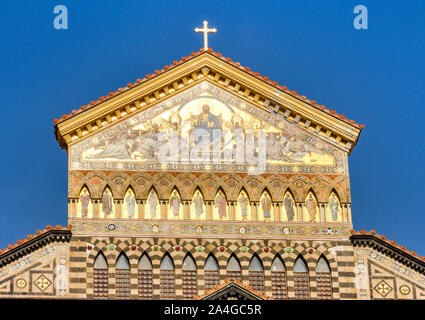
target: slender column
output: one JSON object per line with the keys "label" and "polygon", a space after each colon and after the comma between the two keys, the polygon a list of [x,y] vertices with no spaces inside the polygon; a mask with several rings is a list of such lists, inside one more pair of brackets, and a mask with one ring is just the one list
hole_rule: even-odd
{"label": "slender column", "polygon": [[344,222],[348,222],[349,221],[348,218],[348,212],[347,205],[345,204],[341,204],[342,217],[342,221]]}
{"label": "slender column", "polygon": [[100,200],[93,200],[93,217],[96,218],[100,218]]}
{"label": "slender column", "polygon": [[326,205],[325,203],[321,203],[319,204],[320,220],[322,222],[327,222],[326,211]]}
{"label": "slender column", "polygon": [[184,219],[189,220],[190,218],[190,202],[188,201],[182,201],[183,205],[183,215]]}
{"label": "slender column", "polygon": [[68,199],[68,217],[73,217],[73,209],[72,205],[73,203],[72,199]]}
{"label": "slender column", "polygon": [[235,208],[236,210],[235,206],[236,202],[230,201],[228,202],[229,214],[229,219],[232,220],[236,220],[236,215]]}
{"label": "slender column", "polygon": [[347,213],[348,221],[346,222],[352,222],[351,209],[351,204],[347,204]]}
{"label": "slender column", "polygon": [[274,217],[274,221],[280,221],[280,215],[279,208],[279,204],[275,202],[274,204],[273,202]]}
{"label": "slender column", "polygon": [[303,208],[304,207],[303,203],[297,203],[296,205],[297,209],[297,213],[298,221],[300,222],[304,221],[303,212],[304,211]]}
{"label": "slender column", "polygon": [[259,202],[253,202],[253,219],[254,221],[258,221],[259,219],[259,207],[258,209],[259,205]]}
{"label": "slender column", "polygon": [[141,200],[136,200],[137,205],[137,209],[136,213],[137,211],[136,219],[142,219],[143,217],[143,205]]}
{"label": "slender column", "polygon": [[213,201],[208,201],[206,202],[207,220],[212,220],[213,218]]}
{"label": "slender column", "polygon": [[161,212],[160,214],[162,219],[167,219],[167,207],[168,201],[161,200],[160,203],[160,208],[161,208],[160,212]]}

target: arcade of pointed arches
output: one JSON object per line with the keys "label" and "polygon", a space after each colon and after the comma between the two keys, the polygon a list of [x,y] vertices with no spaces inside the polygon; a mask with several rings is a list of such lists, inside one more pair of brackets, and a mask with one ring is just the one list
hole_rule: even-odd
{"label": "arcade of pointed arches", "polygon": [[[98,299],[108,299],[111,281],[115,280],[115,297],[119,299],[130,299],[131,286],[130,281],[131,264],[124,251],[118,255],[115,265],[115,273],[111,271],[103,252],[99,251],[94,260],[93,269],[93,298]],[[204,268],[204,288],[209,291],[219,284],[219,265],[213,253],[210,253],[202,266],[197,265],[195,260],[189,252],[184,257],[181,267],[181,274],[183,299],[192,299],[198,295],[198,268]],[[160,299],[176,299],[176,276],[175,271],[176,267],[169,253],[165,252],[162,257],[159,267]],[[293,264],[293,286],[295,299],[300,300],[310,299],[311,284],[309,267],[300,253]],[[287,270],[285,263],[280,255],[276,254],[272,261],[270,269],[272,293],[273,299],[281,300],[288,299]],[[332,275],[328,260],[322,254],[315,264],[315,288],[317,299],[328,300],[333,298],[332,289]],[[139,299],[153,299],[153,269],[151,260],[145,251],[141,256],[137,265],[137,290]],[[249,287],[260,295],[264,294],[265,270],[261,258],[254,252],[248,264],[249,280]],[[227,261],[226,268],[226,279],[233,281],[242,281],[242,267],[236,255],[232,253]],[[110,279],[110,272],[115,279]]]}
{"label": "arcade of pointed arches", "polygon": [[205,196],[205,189],[198,185],[193,190],[192,196],[188,197],[187,192],[181,192],[177,185],[173,186],[168,196],[164,198],[164,192],[158,192],[156,186],[152,184],[146,193],[146,198],[139,199],[140,193],[131,183],[127,186],[124,192],[117,196],[117,190],[113,191],[113,188],[106,184],[100,197],[93,186],[89,188],[87,184],[82,184],[77,198],[70,198],[69,207],[69,216],[79,218],[115,218],[130,219],[211,220],[264,221],[315,222],[350,222],[351,218],[350,205],[341,201],[341,195],[333,188],[327,193],[328,197],[323,199],[323,194],[320,198],[313,188],[306,189],[306,196],[300,199],[299,190],[289,186],[281,193],[279,198],[265,186],[253,199],[253,194],[246,185],[240,186],[235,198],[233,189],[229,196],[222,186],[218,186],[212,196],[210,191]]}

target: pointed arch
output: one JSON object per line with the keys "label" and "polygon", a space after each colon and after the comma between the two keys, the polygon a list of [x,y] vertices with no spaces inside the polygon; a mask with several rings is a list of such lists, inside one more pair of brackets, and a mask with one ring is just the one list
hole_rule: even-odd
{"label": "pointed arch", "polygon": [[287,277],[285,264],[279,254],[276,254],[272,262],[271,269],[272,291],[272,295],[274,299],[278,300],[282,300],[287,299]]}
{"label": "pointed arch", "polygon": [[260,197],[260,205],[262,213],[262,218],[266,221],[273,221],[274,219],[273,200],[270,191],[266,188],[268,187],[264,187]]}
{"label": "pointed arch", "polygon": [[330,193],[327,202],[328,200],[328,204],[326,207],[326,221],[331,222],[342,222],[343,220],[342,208],[341,204],[341,200],[338,194],[334,188],[333,188]]}
{"label": "pointed arch", "polygon": [[136,194],[134,188],[133,188],[130,183],[124,194],[123,203],[123,213],[122,217],[125,218],[132,219],[137,218],[138,214],[137,215],[138,207],[136,198]]}
{"label": "pointed arch", "polygon": [[160,279],[161,299],[175,299],[175,268],[174,263],[170,255],[166,252],[163,257],[161,261],[160,268]]}
{"label": "pointed arch", "polygon": [[171,192],[169,198],[169,205],[168,218],[171,219],[176,219],[183,220],[184,218],[184,210],[181,198],[181,195],[177,186],[174,186],[171,190]]}
{"label": "pointed arch", "polygon": [[293,221],[297,221],[297,213],[295,201],[295,197],[291,189],[288,187],[284,194],[283,201],[283,208],[285,213],[283,221],[288,221],[292,222]]}
{"label": "pointed arch", "polygon": [[152,273],[152,264],[151,260],[146,252],[144,252],[141,257],[138,264],[138,295],[139,299],[143,299],[148,300],[152,299],[153,284]]}
{"label": "pointed arch", "polygon": [[205,261],[204,267],[204,271],[205,287],[206,290],[214,288],[215,286],[219,284],[219,265],[214,255],[211,253],[207,258]]}
{"label": "pointed arch", "polygon": [[128,258],[124,252],[123,250],[119,255],[116,261],[115,269],[122,269],[129,270],[130,268],[130,263]]}
{"label": "pointed arch", "polygon": [[94,261],[93,272],[93,297],[96,299],[106,299],[108,296],[108,264],[106,259],[103,253],[100,250]]}
{"label": "pointed arch", "polygon": [[160,214],[160,210],[159,195],[154,185],[152,185],[149,190],[146,201],[146,208],[144,216],[145,219],[159,219],[161,218]]}
{"label": "pointed arch", "polygon": [[197,269],[196,262],[189,252],[183,260],[182,269],[183,294],[183,299],[192,299],[197,293]]}
{"label": "pointed arch", "polygon": [[116,261],[115,270],[116,286],[116,298],[121,299],[130,299],[130,263],[128,258],[124,252],[122,251],[119,255]]}
{"label": "pointed arch", "polygon": [[254,254],[250,261],[249,266],[249,277],[250,285],[252,289],[258,292],[263,292],[264,290],[264,274],[263,270],[264,270],[262,262],[258,255]]}
{"label": "pointed arch", "polygon": [[254,254],[250,261],[249,266],[249,271],[256,271],[263,272],[263,265],[261,259],[259,258],[257,254]]}
{"label": "pointed arch", "polygon": [[205,220],[207,216],[206,213],[205,197],[200,187],[198,186],[197,186],[194,191],[192,198],[190,210],[190,217],[191,219],[200,220]]}
{"label": "pointed arch", "polygon": [[234,280],[241,281],[241,267],[240,263],[238,259],[234,253],[231,253],[233,254],[229,257],[226,268],[227,272],[227,278],[230,280]]}
{"label": "pointed arch", "polygon": [[318,299],[324,300],[328,300],[332,299],[332,280],[331,271],[329,263],[325,257],[321,255],[316,265],[316,279],[317,291]]}
{"label": "pointed arch", "polygon": [[217,190],[214,200],[213,216],[213,220],[229,220],[230,213],[229,212],[227,202],[227,197],[225,192],[223,188],[220,186]]}
{"label": "pointed arch", "polygon": [[90,191],[87,185],[84,183],[80,190],[79,197],[77,212],[77,217],[86,218],[92,218],[93,216],[93,205],[91,200],[92,198]]}
{"label": "pointed arch", "polygon": [[236,220],[238,220],[247,221],[252,220],[252,210],[251,205],[250,198],[248,193],[244,187],[242,187],[238,194],[237,199],[237,203],[235,212],[236,216]]}
{"label": "pointed arch", "polygon": [[316,194],[312,188],[310,188],[306,195],[304,208],[303,219],[304,221],[313,222],[320,222],[320,212],[318,204],[318,198]]}
{"label": "pointed arch", "polygon": [[285,264],[284,263],[282,259],[279,254],[278,255],[277,253],[272,262],[271,269],[272,272],[285,272],[286,270]]}
{"label": "pointed arch", "polygon": [[101,218],[112,219],[110,218],[115,218],[115,205],[112,190],[107,183],[102,193],[101,204],[101,215],[100,213]]}
{"label": "pointed arch", "polygon": [[307,264],[300,254],[295,261],[294,266],[294,280],[295,294],[295,298],[299,300],[304,300],[309,299],[309,290],[310,292],[309,283],[309,274]]}
{"label": "pointed arch", "polygon": [[102,251],[99,251],[99,252],[96,257],[94,261],[94,268],[97,269],[108,269],[108,264],[106,259]]}

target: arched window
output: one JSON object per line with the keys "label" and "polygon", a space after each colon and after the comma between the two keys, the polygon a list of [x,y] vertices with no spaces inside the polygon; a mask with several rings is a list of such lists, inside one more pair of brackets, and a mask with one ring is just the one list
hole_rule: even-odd
{"label": "arched window", "polygon": [[163,258],[160,265],[160,295],[161,299],[175,299],[175,269],[174,264],[170,256],[167,253]]}
{"label": "arched window", "polygon": [[94,265],[94,275],[93,290],[93,294],[94,298],[99,299],[108,298],[108,265],[106,260],[103,254],[100,251],[95,260]]}
{"label": "arched window", "polygon": [[214,257],[212,255],[210,256],[209,256],[205,262],[204,268],[205,282],[205,289],[211,289],[215,287],[215,286],[219,284],[219,268],[217,263]]}
{"label": "arched window", "polygon": [[152,299],[152,266],[151,262],[149,258],[146,254],[143,254],[139,262],[138,267],[138,293],[139,299]]}
{"label": "arched window", "polygon": [[239,262],[233,254],[228,261],[226,269],[227,269],[227,276],[228,280],[237,280],[241,281],[241,268]]}
{"label": "arched window", "polygon": [[257,256],[253,256],[250,262],[249,267],[249,277],[250,285],[252,289],[258,292],[263,292],[264,290],[264,277],[263,268],[262,264],[260,260]]}
{"label": "arched window", "polygon": [[326,260],[323,256],[321,256],[318,261],[316,267],[316,275],[317,291],[318,299],[325,300],[333,299],[332,298],[332,286],[331,273],[328,262]]}
{"label": "arched window", "polygon": [[184,299],[192,299],[197,293],[197,270],[195,262],[191,256],[187,255],[183,262],[182,268],[183,286],[183,295]]}
{"label": "arched window", "polygon": [[118,258],[116,264],[115,270],[116,282],[116,298],[121,299],[130,299],[130,264],[128,259],[124,253],[121,253]]}
{"label": "arched window", "polygon": [[278,255],[273,260],[271,268],[272,290],[272,294],[274,299],[281,299],[279,300],[287,299],[287,290],[286,273],[286,269],[283,262]]}
{"label": "arched window", "polygon": [[307,266],[301,257],[298,257],[295,262],[294,267],[294,277],[295,297],[296,299],[303,300],[309,299],[309,279],[308,270]]}

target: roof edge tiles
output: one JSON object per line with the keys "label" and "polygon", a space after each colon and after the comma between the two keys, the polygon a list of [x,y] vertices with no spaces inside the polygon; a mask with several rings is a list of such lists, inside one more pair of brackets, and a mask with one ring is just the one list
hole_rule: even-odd
{"label": "roof edge tiles", "polygon": [[188,56],[183,56],[179,61],[175,60],[171,65],[166,65],[161,69],[157,69],[151,74],[146,74],[144,78],[139,78],[133,83],[129,82],[126,86],[118,88],[116,91],[111,91],[107,94],[98,98],[97,100],[92,100],[88,105],[83,105],[78,109],[74,109],[70,114],[65,114],[60,118],[54,118],[54,124],[56,125],[70,118],[103,102],[153,78],[165,72],[202,54],[208,53],[226,62],[271,85],[285,93],[290,95],[320,110],[329,114],[338,119],[342,120],[355,127],[362,129],[366,126],[362,124],[358,124],[353,120],[348,118],[343,114],[339,114],[333,109],[329,110],[325,105],[320,105],[314,100],[310,100],[304,95],[298,94],[296,90],[290,90],[284,85],[279,85],[277,81],[272,81],[266,76],[261,76],[258,72],[254,72],[248,67],[242,66],[239,62],[235,62],[229,57],[225,57],[219,52],[214,52],[210,47],[206,52],[202,47],[199,51],[193,52]]}
{"label": "roof edge tiles", "polygon": [[411,251],[406,248],[406,246],[400,246],[396,241],[387,239],[386,235],[381,235],[377,234],[375,230],[368,232],[364,230],[359,231],[351,230],[352,235],[350,239],[354,246],[368,246],[390,256],[396,260],[406,265],[423,274],[425,274],[425,256],[421,257],[415,251]]}

